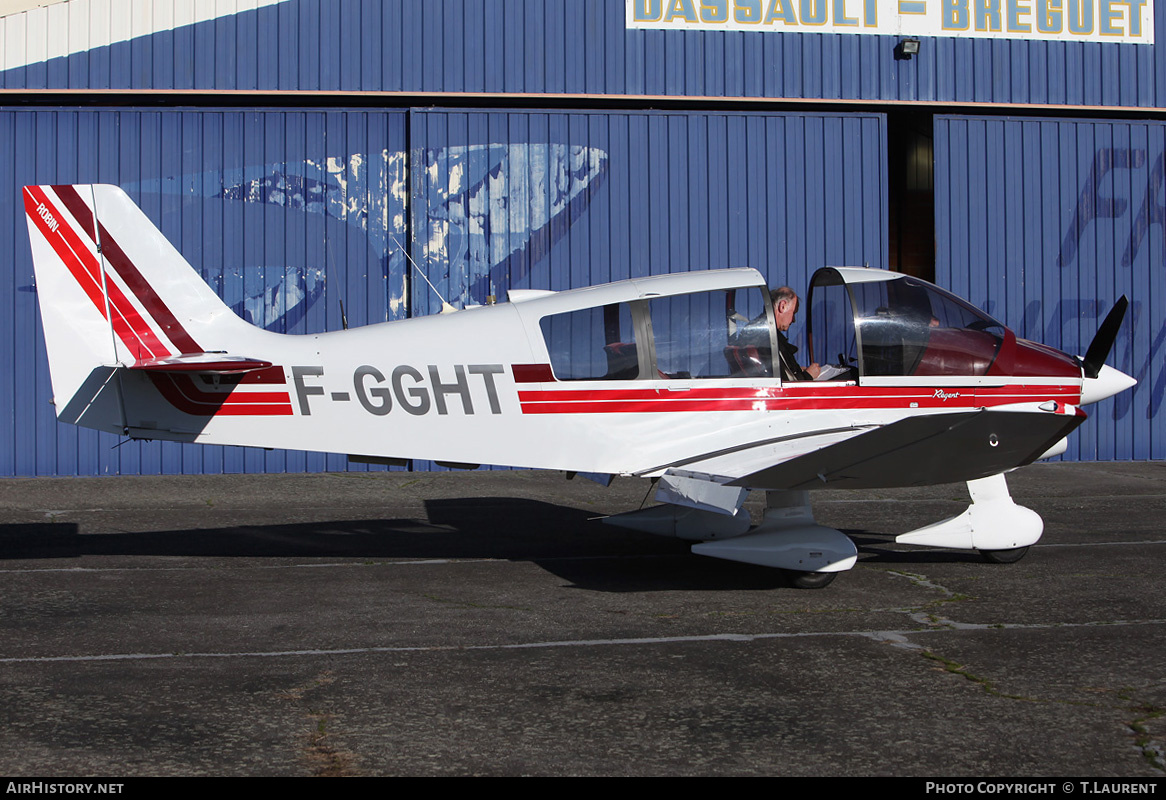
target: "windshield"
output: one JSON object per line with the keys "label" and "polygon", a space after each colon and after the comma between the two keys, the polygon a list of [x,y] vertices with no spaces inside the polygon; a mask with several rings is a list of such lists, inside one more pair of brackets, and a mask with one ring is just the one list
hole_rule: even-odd
{"label": "windshield", "polygon": [[836,271],[829,269],[816,273],[812,289],[811,324],[813,353],[819,363],[858,367],[861,376],[981,376],[987,374],[1006,336],[1005,326],[964,301],[927,282],[906,276],[891,279],[843,283]]}

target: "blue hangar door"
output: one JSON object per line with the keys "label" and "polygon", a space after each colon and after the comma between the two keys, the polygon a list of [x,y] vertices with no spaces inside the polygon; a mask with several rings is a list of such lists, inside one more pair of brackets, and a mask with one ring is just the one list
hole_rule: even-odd
{"label": "blue hangar door", "polygon": [[20,188],[28,184],[107,183],[121,185],[236,313],[269,331],[311,333],[342,328],[341,305],[351,326],[405,317],[406,255],[395,242],[406,237],[406,111],[320,111],[0,109],[0,248],[13,257],[0,260],[0,350],[5,367],[0,376],[0,475],[152,474],[315,471],[348,469],[346,456],[153,442],[125,442],[113,435],[56,423]]}
{"label": "blue hangar door", "polygon": [[1070,352],[1084,352],[1109,308],[1124,293],[1132,303],[1108,362],[1140,381],[1135,389],[1088,408],[1092,421],[1071,437],[1067,458],[1078,460],[1166,459],[1166,414],[1162,410],[1166,345],[1166,254],[1163,235],[1166,224],[1166,123],[1145,121],[935,117],[936,281],[973,301],[1024,336]]}
{"label": "blue hangar door", "polygon": [[[788,283],[804,295],[812,271],[824,265],[887,265],[886,119],[883,115],[611,112],[555,113],[521,111],[480,113],[437,109],[411,112],[410,208],[415,258],[441,293],[456,305],[505,299],[507,289],[567,289],[634,277],[730,266],[755,266],[775,286]],[[441,302],[424,281],[413,280],[410,293],[414,314],[433,313]]]}

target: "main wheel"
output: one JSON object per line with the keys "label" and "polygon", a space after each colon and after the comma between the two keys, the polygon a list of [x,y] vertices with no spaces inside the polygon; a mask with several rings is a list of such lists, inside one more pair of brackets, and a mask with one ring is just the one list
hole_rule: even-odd
{"label": "main wheel", "polygon": [[836,572],[803,572],[786,570],[790,582],[793,587],[801,589],[820,589],[826,587],[834,580],[838,573]]}
{"label": "main wheel", "polygon": [[1027,546],[1017,548],[998,550],[979,550],[981,557],[986,561],[990,563],[1005,564],[1015,563],[1025,556],[1029,549]]}

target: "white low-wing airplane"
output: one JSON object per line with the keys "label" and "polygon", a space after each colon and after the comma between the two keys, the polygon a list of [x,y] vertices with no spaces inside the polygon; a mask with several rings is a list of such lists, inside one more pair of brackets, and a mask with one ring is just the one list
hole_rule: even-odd
{"label": "white low-wing airplane", "polygon": [[[1082,359],[1023,339],[967,303],[925,281],[881,269],[823,268],[814,275],[807,299],[812,360],[831,365],[817,381],[782,380],[776,319],[761,274],[748,268],[657,276],[562,292],[512,291],[506,303],[316,335],[282,335],[255,327],[235,316],[120,188],[106,185],[25,186],[24,197],[58,419],[133,438],[349,453],[356,460],[429,459],[463,465],[494,464],[595,474],[657,477],[657,505],[608,518],[611,523],[697,541],[693,552],[790,570],[795,585],[817,588],[856,563],[857,548],[844,533],[815,524],[806,493],[811,489],[910,486],[967,481],[973,502],[962,515],[897,537],[904,543],[980,550],[990,561],[1016,561],[1043,533],[1039,515],[1012,502],[1002,473],[1065,450],[1065,437],[1086,418],[1080,407],[1131,387],[1134,379],[1104,364],[1125,311],[1121,298]],[[768,492],[763,522],[754,528],[742,504],[750,488]]]}

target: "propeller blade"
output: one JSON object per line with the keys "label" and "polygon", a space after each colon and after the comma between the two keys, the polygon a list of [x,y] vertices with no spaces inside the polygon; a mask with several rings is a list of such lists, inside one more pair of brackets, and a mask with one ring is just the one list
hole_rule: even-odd
{"label": "propeller blade", "polygon": [[1086,378],[1097,378],[1111,350],[1128,306],[1128,299],[1123,295],[1115,304],[1099,328],[1082,361],[1082,365]]}

